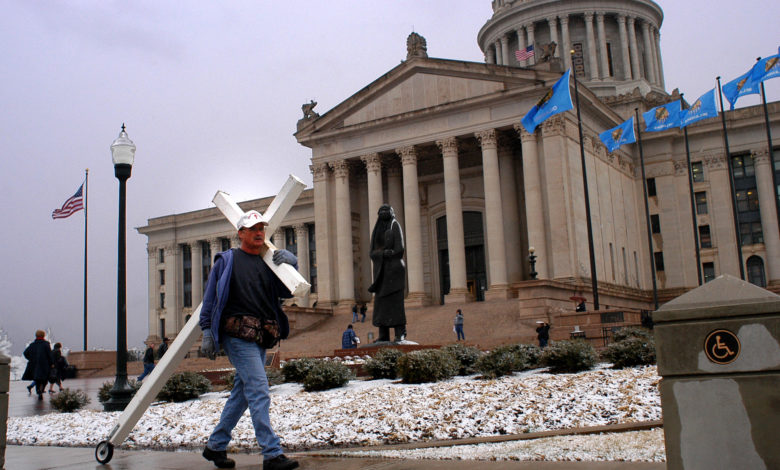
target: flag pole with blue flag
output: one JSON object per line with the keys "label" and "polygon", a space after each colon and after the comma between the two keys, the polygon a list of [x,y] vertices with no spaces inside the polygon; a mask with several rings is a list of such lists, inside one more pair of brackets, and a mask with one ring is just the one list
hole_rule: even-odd
{"label": "flag pole with blue flag", "polygon": [[613,128],[603,132],[599,136],[600,140],[604,143],[610,153],[614,152],[622,145],[636,142],[636,136],[634,130],[634,118],[633,116],[621,124]]}
{"label": "flag pole with blue flag", "polygon": [[654,253],[648,200],[647,181],[645,171],[642,142],[641,137],[641,130],[639,126],[639,113],[638,108],[635,108],[635,114],[637,121],[637,135],[640,158],[641,173],[643,186],[643,194],[646,219],[646,223],[650,260],[650,276],[652,281],[654,309],[658,310],[658,296]]}
{"label": "flag pole with blue flag", "polygon": [[530,134],[534,134],[536,127],[552,116],[573,109],[570,91],[570,74],[571,70],[569,69],[522,119],[521,121],[526,130]]}
{"label": "flag pole with blue flag", "polygon": [[759,94],[759,88],[756,83],[752,80],[752,76],[753,68],[746,73],[727,83],[722,86],[722,93],[730,103],[730,110],[734,110],[735,105],[739,97],[750,94]]}
{"label": "flag pole with blue flag", "polygon": [[[758,58],[756,63],[751,71],[751,76],[754,83],[760,84],[760,90],[765,120],[765,126],[767,137],[768,151],[770,166],[771,169],[776,168],[775,163],[769,116],[765,92],[764,81],[773,78],[780,76],[780,47],[779,53],[764,59]],[[774,198],[776,213],[780,222],[780,204],[776,193]],[[773,188],[778,188],[777,171],[771,171],[773,183]]]}
{"label": "flag pole with blue flag", "polygon": [[668,129],[680,127],[680,120],[681,110],[680,101],[678,100],[653,108],[642,114],[646,126],[644,132],[656,132],[668,130]]}

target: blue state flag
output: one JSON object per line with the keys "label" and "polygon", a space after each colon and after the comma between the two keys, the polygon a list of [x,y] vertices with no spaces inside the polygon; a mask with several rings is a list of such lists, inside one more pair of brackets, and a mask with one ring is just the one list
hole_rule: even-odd
{"label": "blue state flag", "polygon": [[760,92],[759,83],[754,82],[752,79],[753,68],[751,70],[722,86],[722,90],[724,95],[730,104],[730,109],[733,110],[736,102],[739,97],[749,94],[757,94]]}
{"label": "blue state flag", "polygon": [[780,52],[779,54],[762,59],[755,64],[751,72],[751,79],[754,83],[758,84],[768,79],[780,76]]}
{"label": "blue state flag", "polygon": [[707,92],[700,97],[688,108],[681,111],[680,128],[685,127],[688,125],[701,120],[713,117],[717,117],[718,113],[716,105],[716,99],[715,88]]}
{"label": "blue state flag", "polygon": [[680,126],[680,114],[681,108],[679,100],[654,108],[642,114],[646,125],[645,132],[653,132],[662,131]]}
{"label": "blue state flag", "polygon": [[611,153],[618,149],[622,145],[636,142],[636,139],[634,127],[634,119],[633,115],[630,119],[615,127],[599,134],[601,140]]}
{"label": "blue state flag", "polygon": [[533,133],[536,127],[550,117],[556,114],[564,112],[573,108],[570,90],[570,68],[553,86],[545,95],[522,119],[522,123],[527,132]]}

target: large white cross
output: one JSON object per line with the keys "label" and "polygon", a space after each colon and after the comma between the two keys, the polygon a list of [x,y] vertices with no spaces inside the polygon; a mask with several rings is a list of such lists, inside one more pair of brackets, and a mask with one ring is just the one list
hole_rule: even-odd
{"label": "large white cross", "polygon": [[[121,444],[127,437],[137,422],[154,399],[192,346],[199,338],[201,333],[199,322],[201,303],[172,343],[166,353],[143,383],[119,418],[106,440],[98,444],[96,456],[106,455],[107,449]],[[291,174],[286,183],[263,214],[268,221],[267,233],[274,233],[285,216],[305,187],[305,182]],[[276,249],[272,243],[266,240],[266,244],[269,248],[263,258],[271,269],[295,296],[302,296],[311,288],[310,284],[289,264],[276,265],[272,260],[273,253]],[[218,191],[212,201],[235,228],[244,212],[225,192]]]}

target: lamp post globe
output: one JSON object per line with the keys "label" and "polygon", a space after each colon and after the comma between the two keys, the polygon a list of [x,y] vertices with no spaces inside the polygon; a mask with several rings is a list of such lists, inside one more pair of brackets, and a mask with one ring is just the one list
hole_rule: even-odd
{"label": "lamp post globe", "polygon": [[114,385],[110,391],[111,398],[104,404],[104,411],[123,411],[132,399],[132,390],[127,379],[127,347],[126,332],[127,328],[126,315],[126,181],[130,177],[136,148],[135,144],[128,137],[123,123],[120,134],[110,146],[116,177],[119,181],[118,249],[117,266],[117,339],[116,376]]}

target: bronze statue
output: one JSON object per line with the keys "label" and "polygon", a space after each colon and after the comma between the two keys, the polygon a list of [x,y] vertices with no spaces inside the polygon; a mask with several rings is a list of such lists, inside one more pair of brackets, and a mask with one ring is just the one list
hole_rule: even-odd
{"label": "bronze statue", "polygon": [[403,233],[391,206],[386,203],[379,208],[377,221],[372,233],[370,248],[370,256],[373,262],[373,283],[367,290],[375,294],[372,324],[380,329],[376,342],[389,342],[389,328],[394,328],[395,342],[403,341],[406,333],[406,321],[404,305],[405,275],[405,264],[403,259],[404,249]]}
{"label": "bronze statue", "polygon": [[319,114],[313,111],[314,107],[318,104],[314,100],[310,100],[310,103],[305,103],[302,105],[303,119],[306,120],[314,118],[319,117]]}
{"label": "bronze statue", "polygon": [[557,45],[554,41],[547,44],[539,44],[538,46],[540,50],[539,58],[538,62],[540,63],[547,62],[551,61],[554,57]]}

